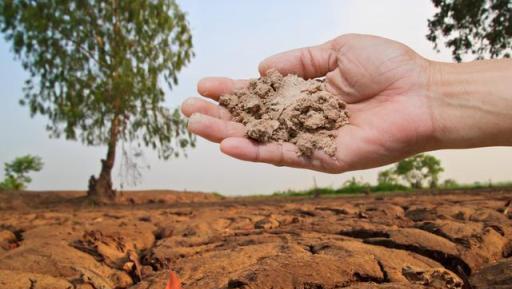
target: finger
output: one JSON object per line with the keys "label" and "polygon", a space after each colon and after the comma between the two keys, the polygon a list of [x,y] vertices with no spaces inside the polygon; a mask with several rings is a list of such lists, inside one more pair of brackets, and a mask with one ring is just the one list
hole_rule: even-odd
{"label": "finger", "polygon": [[241,137],[245,135],[245,128],[243,124],[230,121],[222,120],[217,118],[202,114],[198,113],[193,113],[190,118],[188,125],[188,130],[193,133],[213,142],[219,142],[226,138],[231,137]]}
{"label": "finger", "polygon": [[298,158],[297,149],[296,147],[288,143],[279,144],[277,143],[259,144],[246,138],[232,137],[233,138],[228,138],[222,141],[220,148],[223,153],[244,161],[260,162],[267,163],[279,166],[302,167],[307,165],[303,159]]}
{"label": "finger", "polygon": [[273,69],[277,69],[282,74],[295,74],[307,79],[315,78],[324,76],[329,72],[335,69],[337,65],[337,56],[335,48],[332,41],[322,44],[323,45],[302,48],[280,53],[270,57],[262,61],[259,66],[260,74],[265,75],[268,70]]}
{"label": "finger", "polygon": [[249,82],[248,80],[234,80],[229,78],[221,77],[208,77],[202,79],[198,82],[197,89],[199,94],[206,97],[210,98],[214,100],[218,100],[220,96],[226,94],[231,93],[236,90],[241,89],[247,86]]}
{"label": "finger", "polygon": [[185,100],[181,106],[181,110],[184,115],[188,117],[195,113],[198,113],[214,117],[223,120],[231,120],[231,114],[223,107],[200,98],[192,97]]}
{"label": "finger", "polygon": [[299,156],[297,147],[290,143],[277,143],[259,144],[246,138],[236,137],[231,137],[221,141],[221,151],[226,154],[235,158],[246,161],[267,163],[279,166],[285,166],[299,168],[304,168],[333,173],[337,173],[339,167],[336,160],[321,152],[316,152],[309,158]]}

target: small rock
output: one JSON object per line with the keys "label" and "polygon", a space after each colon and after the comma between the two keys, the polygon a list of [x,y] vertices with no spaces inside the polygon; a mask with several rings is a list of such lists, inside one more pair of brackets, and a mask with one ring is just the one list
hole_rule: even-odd
{"label": "small rock", "polygon": [[256,222],[254,226],[256,230],[257,229],[264,229],[266,230],[275,228],[279,226],[279,222],[272,217],[266,217]]}

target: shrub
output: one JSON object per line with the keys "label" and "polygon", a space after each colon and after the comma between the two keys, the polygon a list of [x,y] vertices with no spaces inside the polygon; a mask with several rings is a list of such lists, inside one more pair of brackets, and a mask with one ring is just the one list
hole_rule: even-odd
{"label": "shrub", "polygon": [[28,173],[35,171],[36,172],[42,169],[44,164],[39,156],[26,155],[21,157],[17,157],[14,161],[5,164],[5,176],[4,180],[0,184],[0,190],[21,190],[26,188],[26,187],[32,180]]}

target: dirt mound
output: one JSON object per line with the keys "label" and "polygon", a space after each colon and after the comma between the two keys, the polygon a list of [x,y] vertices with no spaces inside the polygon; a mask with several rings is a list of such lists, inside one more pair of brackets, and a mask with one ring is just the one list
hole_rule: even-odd
{"label": "dirt mound", "polygon": [[248,137],[259,142],[290,142],[298,146],[299,154],[310,157],[314,150],[321,150],[333,157],[337,149],[334,140],[336,136],[336,129],[348,123],[348,115],[345,109],[346,105],[340,98],[326,91],[323,83],[319,80],[305,80],[295,75],[283,76],[275,70],[270,70],[266,76],[250,81],[248,87],[237,91],[231,94],[221,96],[219,103],[230,111],[235,121],[242,122],[246,127]]}
{"label": "dirt mound", "polygon": [[80,209],[62,208],[58,210],[0,211],[0,288],[27,289],[59,288],[98,289],[164,289],[169,279],[169,269],[177,273],[185,289],[309,288],[390,289],[452,289],[511,288],[512,222],[502,209],[512,197],[512,192],[487,194],[425,195],[386,197],[306,199],[297,200],[265,199],[248,201],[241,198],[205,203],[186,203],[170,206],[126,206]]}
{"label": "dirt mound", "polygon": [[[91,204],[86,200],[87,191],[2,191],[0,194],[0,210],[40,209],[41,208],[74,208],[80,205],[87,206]],[[165,190],[149,190],[145,191],[119,191],[119,197],[116,203],[118,205],[166,204],[170,204],[192,202],[203,202],[214,201],[224,199],[221,195],[211,193]]]}

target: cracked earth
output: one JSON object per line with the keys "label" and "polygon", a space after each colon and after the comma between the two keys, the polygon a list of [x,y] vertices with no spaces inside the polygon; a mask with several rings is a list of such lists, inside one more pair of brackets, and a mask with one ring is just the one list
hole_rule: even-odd
{"label": "cracked earth", "polygon": [[512,192],[482,192],[478,193],[426,194],[308,199],[242,198],[233,199],[201,198],[186,202],[186,197],[171,202],[150,200],[111,207],[89,208],[70,205],[47,208],[3,208],[0,212],[0,288],[19,289],[67,288],[86,289],[165,289],[170,270],[177,273],[184,289],[270,288],[323,289],[333,288],[362,289],[422,289],[426,288],[497,289],[512,288],[512,212],[507,208],[512,198]]}

